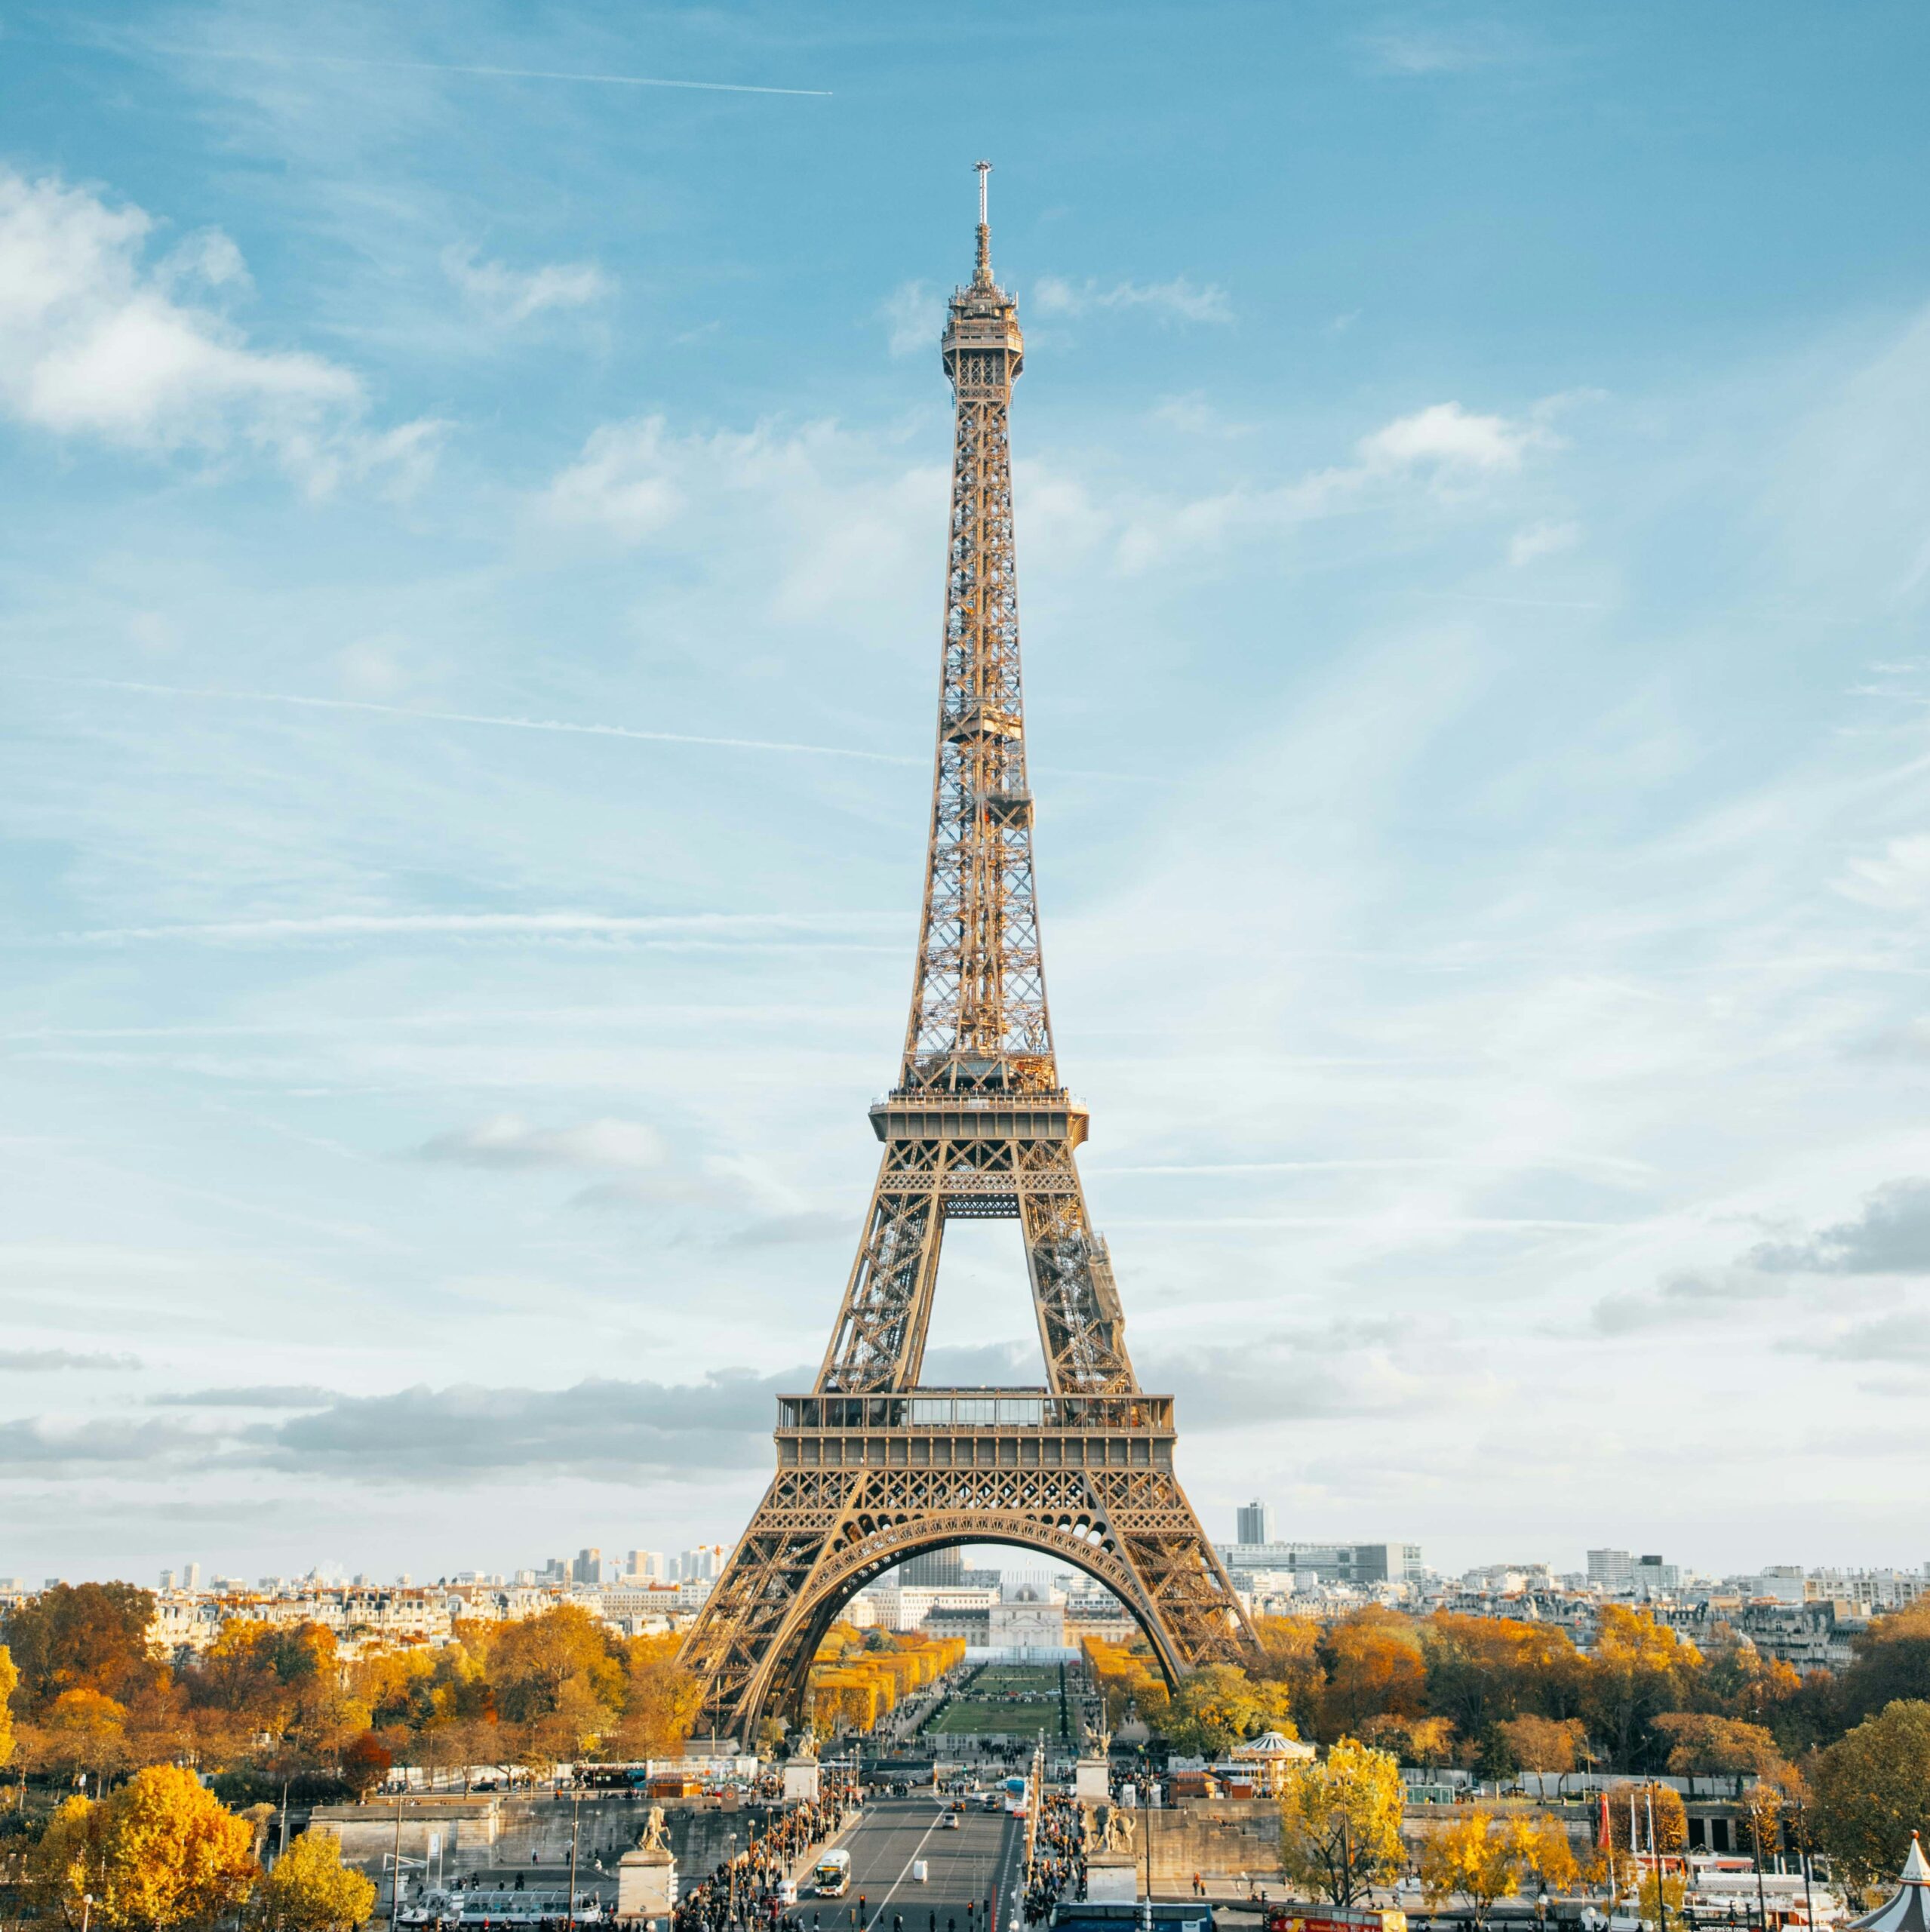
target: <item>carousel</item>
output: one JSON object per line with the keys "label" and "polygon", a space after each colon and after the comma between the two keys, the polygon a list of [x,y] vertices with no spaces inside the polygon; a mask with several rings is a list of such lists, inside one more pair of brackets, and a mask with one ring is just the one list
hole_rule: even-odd
{"label": "carousel", "polygon": [[1901,1871],[1899,1889],[1889,1900],[1876,1909],[1852,1921],[1846,1932],[1930,1932],[1930,1862],[1925,1860],[1916,1835],[1913,1832],[1911,1846]]}

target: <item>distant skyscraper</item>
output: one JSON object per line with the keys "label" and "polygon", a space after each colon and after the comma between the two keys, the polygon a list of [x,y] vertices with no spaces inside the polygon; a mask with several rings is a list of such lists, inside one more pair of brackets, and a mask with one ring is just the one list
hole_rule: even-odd
{"label": "distant skyscraper", "polygon": [[182,1573],[182,1586],[189,1591],[199,1589],[201,1581],[201,1567],[198,1562],[189,1562],[185,1565]]}
{"label": "distant skyscraper", "polygon": [[1257,1499],[1237,1509],[1237,1543],[1241,1545],[1265,1545],[1274,1540],[1271,1513],[1269,1507]]}
{"label": "distant skyscraper", "polygon": [[960,1587],[963,1580],[963,1549],[956,1546],[918,1555],[899,1567],[895,1579],[899,1583],[909,1587]]}
{"label": "distant skyscraper", "polygon": [[171,1592],[176,1588],[177,1574],[174,1570],[170,1568],[161,1570],[159,1587],[164,1592]]}
{"label": "distant skyscraper", "polygon": [[628,1553],[627,1572],[632,1577],[653,1582],[664,1580],[665,1572],[665,1558],[660,1552],[633,1549]]}
{"label": "distant skyscraper", "polygon": [[1587,1579],[1613,1595],[1631,1593],[1636,1583],[1633,1555],[1626,1549],[1601,1549],[1587,1551]]}
{"label": "distant skyscraper", "polygon": [[570,1580],[576,1584],[594,1586],[602,1582],[601,1549],[593,1547],[582,1548],[571,1568]]}

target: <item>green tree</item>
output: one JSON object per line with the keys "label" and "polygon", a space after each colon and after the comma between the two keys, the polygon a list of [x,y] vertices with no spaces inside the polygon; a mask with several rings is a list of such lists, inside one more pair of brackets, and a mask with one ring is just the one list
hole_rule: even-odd
{"label": "green tree", "polygon": [[1295,1764],[1286,1774],[1280,1793],[1282,1863],[1289,1878],[1340,1906],[1351,1905],[1371,1884],[1400,1872],[1406,1862],[1400,1830],[1404,1795],[1398,1762],[1394,1755],[1344,1737],[1331,1746],[1323,1760]]}
{"label": "green tree", "polygon": [[1188,1673],[1175,1691],[1160,1726],[1172,1749],[1185,1755],[1215,1758],[1262,1727],[1265,1719],[1264,1706],[1244,1670],[1231,1665],[1210,1665]]}
{"label": "green tree", "polygon": [[296,1838],[262,1882],[256,1897],[261,1922],[268,1932],[350,1932],[367,1920],[376,1903],[377,1886],[362,1873],[342,1864],[340,1840],[333,1834],[310,1829]]}
{"label": "green tree", "polygon": [[1809,1774],[1814,1797],[1810,1819],[1816,1844],[1860,1891],[1892,1878],[1901,1869],[1913,1831],[1930,1829],[1930,1703],[1917,1699],[1895,1700],[1818,1755]]}
{"label": "green tree", "polygon": [[1853,1640],[1854,1661],[1839,1677],[1836,1687],[1844,1723],[1852,1724],[1898,1701],[1930,1700],[1930,1599],[1920,1598],[1907,1607],[1873,1620],[1868,1630]]}

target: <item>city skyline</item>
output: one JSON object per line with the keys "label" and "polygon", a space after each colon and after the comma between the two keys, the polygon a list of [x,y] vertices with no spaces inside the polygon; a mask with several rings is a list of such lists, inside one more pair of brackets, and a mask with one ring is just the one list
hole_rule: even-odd
{"label": "city skyline", "polygon": [[[929,755],[948,411],[936,348],[943,292],[969,272],[972,157],[991,153],[1000,260],[1028,318],[1014,494],[1056,1032],[1065,1072],[1100,1125],[1083,1168],[1145,1386],[1178,1395],[1181,1476],[1214,1525],[1262,1483],[1283,1537],[1403,1534],[1452,1561],[1562,1543],[1684,1551],[1735,1571],[1806,1518],[1805,1561],[1905,1562],[1930,1236],[1919,961],[1930,890],[1922,471],[1909,423],[1930,382],[1913,68],[1930,27],[1900,7],[1842,36],[1791,6],[1748,45],[1661,8],[1504,28],[1474,9],[1136,13],[1133,34],[992,8],[1003,52],[871,8],[838,30],[755,11],[638,29],[615,8],[332,16],[193,5],[14,41],[0,193],[0,461],[23,508],[0,614],[10,1162],[0,1467],[20,1573],[147,1576],[192,1546],[257,1572],[358,1544],[352,1568],[429,1571],[438,1539],[473,1564],[648,1515],[668,1548],[736,1533],[767,1475],[773,1395],[808,1385],[844,1277],[903,1015]],[[927,1381],[1034,1383],[1038,1351],[1010,1229],[961,1229],[941,1276]]]}

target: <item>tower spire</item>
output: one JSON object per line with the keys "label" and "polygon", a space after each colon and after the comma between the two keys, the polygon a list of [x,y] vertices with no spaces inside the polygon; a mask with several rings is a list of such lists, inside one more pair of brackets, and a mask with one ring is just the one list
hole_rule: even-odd
{"label": "tower spire", "polygon": [[976,289],[988,289],[993,285],[990,262],[988,182],[993,165],[989,161],[981,160],[974,164],[979,181],[979,223],[976,232],[976,257],[973,285]]}

